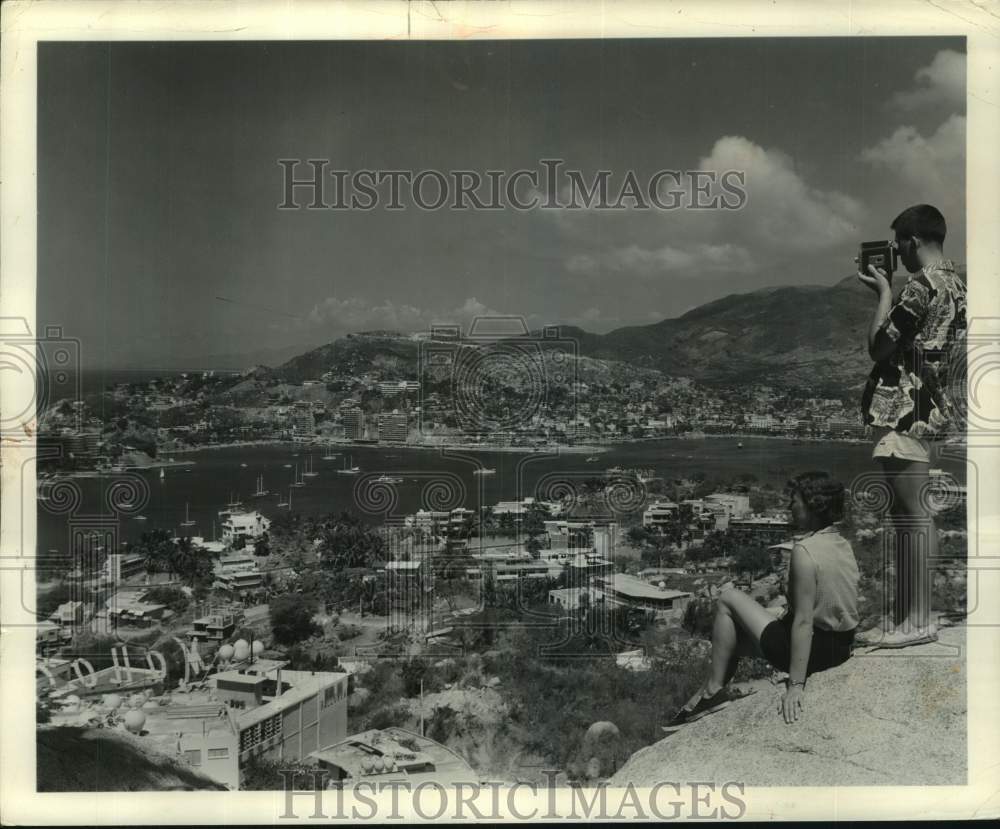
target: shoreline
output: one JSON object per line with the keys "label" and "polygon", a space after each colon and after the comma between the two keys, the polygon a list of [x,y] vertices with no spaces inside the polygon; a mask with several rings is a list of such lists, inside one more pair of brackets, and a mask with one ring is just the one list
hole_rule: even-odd
{"label": "shoreline", "polygon": [[[225,449],[276,446],[285,446],[314,451],[337,451],[341,449],[377,449],[395,451],[407,451],[452,450],[497,453],[530,454],[560,453],[571,454],[600,454],[631,445],[652,442],[694,440],[770,440],[816,444],[869,444],[872,438],[841,438],[795,437],[780,435],[729,433],[689,434],[636,438],[604,443],[565,445],[552,445],[540,447],[457,443],[407,444],[355,442],[322,442],[308,443],[284,440],[235,441],[181,449],[164,450],[171,454],[188,454]],[[183,465],[183,462],[175,461],[156,465]]]}
{"label": "shoreline", "polygon": [[[577,454],[597,454],[610,451],[615,447],[609,444],[597,445],[550,446],[540,447],[475,445],[460,443],[412,444],[338,442],[325,442],[307,443],[283,440],[264,441],[230,442],[183,449],[168,450],[170,454],[191,454],[222,449],[273,446],[286,446],[311,451],[338,451],[342,449],[372,449],[396,451],[429,451],[441,449],[497,453],[542,454],[554,452]],[[178,461],[173,465],[183,465]]]}

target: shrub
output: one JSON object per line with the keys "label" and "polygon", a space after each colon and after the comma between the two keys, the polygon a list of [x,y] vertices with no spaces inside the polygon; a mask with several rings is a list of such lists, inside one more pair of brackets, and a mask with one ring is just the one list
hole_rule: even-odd
{"label": "shrub", "polygon": [[337,635],[341,641],[347,641],[351,639],[356,638],[361,635],[362,631],[361,627],[357,625],[346,623],[347,624],[342,624],[337,627]]}
{"label": "shrub", "polygon": [[270,613],[274,638],[279,644],[290,645],[297,643],[316,635],[319,631],[312,618],[312,612],[297,597],[287,596],[282,596],[273,600],[270,604]]}
{"label": "shrub", "polygon": [[188,608],[190,601],[187,595],[182,589],[172,586],[161,586],[159,587],[154,587],[146,591],[144,600],[152,603],[165,605],[176,614],[181,614]]}
{"label": "shrub", "polygon": [[437,705],[433,709],[426,727],[427,736],[440,743],[446,743],[452,736],[458,736],[461,730],[458,712],[449,705]]}
{"label": "shrub", "polygon": [[431,670],[429,665],[425,660],[418,658],[412,658],[403,663],[400,674],[403,683],[404,695],[408,697],[413,697],[418,695],[421,690],[421,684]]}
{"label": "shrub", "polygon": [[373,729],[384,729],[394,727],[403,727],[412,716],[406,704],[398,703],[377,709],[370,714],[367,720],[366,728]]}

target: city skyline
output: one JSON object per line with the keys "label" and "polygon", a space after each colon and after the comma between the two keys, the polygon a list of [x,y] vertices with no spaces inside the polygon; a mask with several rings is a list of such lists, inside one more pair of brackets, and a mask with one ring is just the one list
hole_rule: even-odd
{"label": "city skyline", "polygon": [[[39,61],[39,236],[38,325],[58,325],[82,343],[83,368],[177,367],[210,355],[304,351],[355,330],[382,329],[412,331],[492,313],[523,316],[529,325],[568,324],[598,333],[673,317],[719,297],[773,285],[832,284],[850,274],[857,242],[888,235],[888,222],[906,204],[931,200],[950,218],[946,254],[964,262],[964,38],[502,42],[454,43],[42,44]],[[567,168],[647,179],[658,170],[746,170],[748,203],[742,210],[502,211],[281,211],[282,158],[324,158],[336,169],[536,170],[543,158],[564,158]]]}

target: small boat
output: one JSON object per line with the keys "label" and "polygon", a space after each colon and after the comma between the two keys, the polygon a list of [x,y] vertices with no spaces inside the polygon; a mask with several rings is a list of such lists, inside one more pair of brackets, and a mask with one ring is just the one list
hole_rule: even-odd
{"label": "small boat", "polygon": [[403,482],[403,478],[399,477],[389,476],[384,474],[374,479],[370,483],[377,484],[395,485]]}
{"label": "small boat", "polygon": [[352,475],[359,474],[361,470],[359,467],[352,465],[353,458],[350,458],[350,463],[346,460],[343,468],[336,470],[337,474],[348,475]]}
{"label": "small boat", "polygon": [[247,464],[245,463],[241,463],[240,466],[242,468],[247,468]]}
{"label": "small boat", "polygon": [[186,527],[193,526],[196,522],[190,519],[189,514],[189,503],[186,503],[185,510],[185,521],[181,522],[181,527]]}
{"label": "small boat", "polygon": [[302,474],[306,477],[315,477],[319,474],[313,470],[312,465],[312,455],[308,455],[307,470]]}
{"label": "small boat", "polygon": [[741,450],[744,446],[742,442],[738,442],[737,444],[737,448]]}
{"label": "small boat", "polygon": [[299,478],[298,467],[296,464],[295,471],[295,477],[291,486],[293,487],[300,488],[305,486],[304,481]]}
{"label": "small boat", "polygon": [[159,471],[159,477],[161,481],[165,481],[165,470],[161,467]]}
{"label": "small boat", "polygon": [[598,461],[600,459],[596,456],[590,456],[585,459],[585,462],[590,463]]}
{"label": "small boat", "polygon": [[497,474],[495,468],[481,468],[474,470],[472,474],[477,475],[485,476]]}
{"label": "small boat", "polygon": [[292,468],[292,464],[288,463],[287,463],[282,466],[285,468]]}
{"label": "small boat", "polygon": [[185,473],[191,473],[193,469],[189,468],[184,468],[182,471]]}
{"label": "small boat", "polygon": [[142,515],[140,515],[135,517],[135,520],[140,521],[144,521],[148,520],[146,516]]}
{"label": "small boat", "polygon": [[263,489],[263,475],[260,475],[257,480],[257,487],[256,491],[252,495],[252,497],[262,497],[268,495],[270,491]]}
{"label": "small boat", "polygon": [[291,489],[290,491],[287,500],[283,501],[279,500],[277,506],[280,508],[290,508],[291,500]]}
{"label": "small boat", "polygon": [[238,509],[243,506],[242,502],[231,493],[231,499],[227,506],[230,511]]}
{"label": "small boat", "polygon": [[322,460],[326,461],[333,460],[339,457],[339,453],[328,452],[322,456]]}

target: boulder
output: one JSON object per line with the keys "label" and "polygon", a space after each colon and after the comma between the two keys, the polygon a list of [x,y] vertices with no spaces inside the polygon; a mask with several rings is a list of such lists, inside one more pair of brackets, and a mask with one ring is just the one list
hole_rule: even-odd
{"label": "boulder", "polygon": [[611,785],[651,786],[663,780],[738,781],[750,786],[923,785],[966,785],[967,772],[965,627],[942,628],[936,643],[897,650],[858,651],[845,665],[810,676],[799,721],[786,725],[777,708],[785,687],[762,680],[751,683],[757,692],[687,726],[632,755],[611,779]]}

